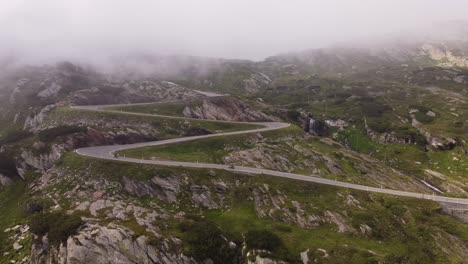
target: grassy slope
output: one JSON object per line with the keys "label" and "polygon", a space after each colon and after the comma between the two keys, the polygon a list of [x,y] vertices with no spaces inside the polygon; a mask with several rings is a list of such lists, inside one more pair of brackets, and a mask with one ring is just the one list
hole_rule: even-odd
{"label": "grassy slope", "polygon": [[[321,176],[323,177],[352,182],[371,185],[376,185],[364,176],[351,165],[353,163],[360,163],[364,161],[355,158],[350,158],[354,153],[347,151],[337,144],[328,145],[318,137],[303,138],[305,132],[295,126],[279,130],[260,133],[265,140],[261,144],[270,147],[275,147],[275,154],[281,155],[297,165],[301,163],[305,164],[313,161],[309,156],[300,154],[293,148],[300,147],[313,152],[316,155],[326,155],[332,158],[342,166],[342,173],[338,175],[329,172],[321,162],[314,162],[315,167],[322,168],[325,173]],[[163,159],[194,162],[225,163],[224,158],[234,151],[251,149],[256,147],[258,143],[251,140],[256,136],[252,134],[213,138],[205,139],[182,143],[160,146],[139,148],[121,151],[121,154],[129,157],[150,159],[155,157]],[[313,174],[313,167],[299,166],[292,171],[297,173],[306,174]],[[364,148],[371,150],[377,145],[363,137],[362,141],[359,145]],[[395,177],[399,177],[390,170],[386,172]],[[378,157],[384,159],[384,156],[379,153]],[[382,168],[383,164],[378,165]]]}
{"label": "grassy slope", "polygon": [[[226,137],[217,137],[192,141],[184,143],[174,144],[152,147],[146,147],[121,151],[120,153],[129,157],[142,157],[147,159],[155,157],[172,160],[186,161],[193,162],[197,161],[201,162],[218,163],[223,163],[223,157],[227,155],[230,151],[229,148],[233,147],[237,149],[246,149],[254,146],[245,139],[249,136],[254,134],[244,134],[242,135],[234,135]],[[265,136],[282,135],[299,131],[294,127],[283,129],[280,131],[274,131],[264,132],[261,134]]]}
{"label": "grassy slope", "polygon": [[[0,263],[10,263],[10,260],[18,261],[30,253],[29,248],[31,238],[27,237],[19,243],[26,247],[18,253],[15,252],[12,246],[12,241],[8,238],[15,234],[15,232],[4,232],[5,229],[10,228],[18,224],[26,224],[28,221],[25,210],[28,197],[27,184],[22,181],[18,181],[0,192]],[[4,252],[9,252],[10,255],[4,256]]]}

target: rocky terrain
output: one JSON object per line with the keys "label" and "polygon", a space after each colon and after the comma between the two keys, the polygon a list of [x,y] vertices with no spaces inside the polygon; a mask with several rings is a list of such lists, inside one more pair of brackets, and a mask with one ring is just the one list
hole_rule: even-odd
{"label": "rocky terrain", "polygon": [[[468,186],[467,121],[468,111],[468,67],[465,41],[452,39],[443,41],[433,38],[406,43],[389,43],[385,46],[359,45],[355,48],[339,46],[274,56],[258,62],[177,56],[168,57],[148,56],[132,58],[134,65],[141,63],[147,71],[141,72],[116,58],[117,71],[107,72],[88,66],[65,62],[50,66],[26,66],[3,69],[0,76],[0,263],[404,263],[463,263],[468,257],[468,234],[465,210],[425,200],[396,197],[260,175],[254,177],[220,170],[171,168],[87,158],[72,153],[75,149],[88,146],[132,143],[247,129],[249,125],[207,121],[201,119],[229,121],[264,121],[281,120],[293,124],[290,128],[262,133],[200,140],[140,151],[136,158],[169,159],[249,166],[303,174],[385,188],[467,198]],[[142,103],[159,103],[112,108],[113,112],[77,109],[73,105]],[[224,96],[211,97],[196,90],[220,93]],[[164,116],[135,115],[127,112],[159,114]]]}
{"label": "rocky terrain", "polygon": [[216,120],[243,121],[250,122],[254,121],[261,122],[268,121],[272,121],[272,117],[270,117],[259,111],[252,109],[242,101],[236,100],[230,97],[214,97],[209,99],[204,99],[200,105],[196,106],[188,106],[183,109],[183,115],[187,117],[194,118]]}

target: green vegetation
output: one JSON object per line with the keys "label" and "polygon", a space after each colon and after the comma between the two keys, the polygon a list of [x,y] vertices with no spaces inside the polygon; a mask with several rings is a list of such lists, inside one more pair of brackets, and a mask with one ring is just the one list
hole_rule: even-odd
{"label": "green vegetation", "polygon": [[25,131],[21,129],[12,129],[5,132],[5,134],[1,137],[0,138],[0,145],[5,144],[13,143],[28,138],[32,136],[32,133],[28,131]]}
{"label": "green vegetation", "polygon": [[185,102],[161,103],[148,104],[144,104],[124,106],[113,107],[105,108],[106,109],[116,111],[130,112],[137,113],[152,114],[165,115],[170,116],[183,117],[183,109],[187,106],[193,107],[201,104],[201,101],[189,101]]}
{"label": "green vegetation", "polygon": [[179,228],[183,235],[183,239],[185,247],[184,251],[186,255],[194,257],[197,261],[203,261],[208,258],[210,258],[216,263],[237,263],[240,256],[239,248],[231,248],[229,244],[225,239],[221,230],[211,222],[198,218],[194,218],[191,220],[184,221],[179,224]]}
{"label": "green vegetation", "polygon": [[[247,140],[251,137],[256,135],[254,134],[242,134],[240,135],[231,135],[227,137],[222,136],[180,143],[159,146],[145,147],[120,151],[119,153],[128,157],[141,158],[149,159],[155,157],[165,159],[182,161],[195,162],[224,163],[222,158],[232,151],[232,149],[247,149],[254,146],[254,142]],[[276,138],[287,135],[296,135],[304,133],[297,126],[292,126],[279,130],[269,131],[260,133],[265,137],[272,137]]]}
{"label": "green vegetation", "polygon": [[31,217],[30,226],[32,232],[37,235],[40,236],[47,234],[49,240],[51,244],[56,245],[60,243],[65,241],[70,236],[75,234],[79,228],[83,223],[81,219],[78,215],[69,215],[62,211],[57,211],[53,212],[40,212],[36,213]]}
{"label": "green vegetation", "polygon": [[266,250],[270,252],[273,252],[272,256],[276,258],[293,262],[295,262],[298,260],[290,254],[288,250],[283,243],[280,237],[274,233],[268,230],[261,229],[257,230],[253,229],[245,232],[245,245],[248,250]]}
{"label": "green vegetation", "polygon": [[13,157],[12,156],[5,153],[0,153],[0,174],[6,174],[4,175],[14,176],[18,175],[15,162]]}
{"label": "green vegetation", "polygon": [[[16,254],[12,254],[14,251],[11,240],[8,238],[14,235],[14,232],[3,232],[8,228],[14,227],[15,225],[27,223],[27,218],[24,211],[28,197],[27,184],[22,181],[17,181],[10,186],[0,191],[0,257],[0,263],[9,263],[10,259],[16,261],[22,259],[25,255],[29,254],[29,247],[30,237],[25,238],[20,244],[25,246],[22,252]],[[3,255],[6,252],[11,252],[8,256]]]}
{"label": "green vegetation", "polygon": [[38,137],[41,141],[45,142],[49,142],[54,140],[58,137],[65,136],[67,135],[86,131],[86,128],[76,126],[72,126],[64,125],[63,126],[59,126],[43,130],[38,133]]}
{"label": "green vegetation", "polygon": [[[277,155],[286,158],[297,166],[291,171],[301,174],[308,175],[312,174],[312,170],[316,167],[323,171],[322,177],[336,179],[370,185],[375,184],[366,180],[359,171],[354,168],[352,164],[363,162],[360,158],[345,150],[341,145],[323,140],[319,137],[313,137],[306,134],[303,130],[296,126],[292,126],[279,130],[269,131],[258,134],[247,134],[235,135],[227,137],[217,137],[160,146],[146,147],[121,151],[120,155],[128,157],[150,159],[156,158],[168,160],[173,160],[191,162],[201,162],[225,164],[225,158],[235,151],[248,150],[254,150],[260,146],[268,155],[267,159],[273,158]],[[356,136],[362,136],[361,142],[355,142],[353,138],[349,144],[358,146],[362,148],[366,147],[369,153],[376,150],[379,146],[371,141],[356,130]],[[341,173],[332,173],[324,163],[326,161],[314,160],[315,156],[326,155],[338,163],[342,169]],[[282,169],[276,167],[272,168],[268,163],[259,163],[266,169]],[[251,166],[257,166],[260,164],[254,163],[250,163],[246,164],[242,163],[242,165]],[[375,166],[383,166],[376,161]],[[395,174],[389,170],[389,174]],[[386,158],[382,155],[382,159]]]}

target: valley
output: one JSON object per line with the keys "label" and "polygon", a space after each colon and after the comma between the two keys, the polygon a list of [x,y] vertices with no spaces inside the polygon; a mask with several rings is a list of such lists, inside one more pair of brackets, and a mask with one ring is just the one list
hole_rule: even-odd
{"label": "valley", "polygon": [[422,39],[400,44],[390,41],[383,47],[355,46],[335,46],[277,55],[258,61],[196,57],[148,55],[113,59],[114,72],[72,61],[46,65],[3,67],[0,77],[0,263],[74,263],[247,263],[251,264],[316,263],[464,263],[468,257],[468,119],[468,78],[466,44],[464,40],[439,42],[435,39]]}

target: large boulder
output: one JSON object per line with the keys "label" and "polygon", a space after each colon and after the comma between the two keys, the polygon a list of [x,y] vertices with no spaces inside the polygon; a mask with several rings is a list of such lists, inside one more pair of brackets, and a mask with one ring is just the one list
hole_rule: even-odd
{"label": "large boulder", "polygon": [[237,99],[230,97],[211,97],[203,100],[200,105],[190,106],[186,106],[183,111],[184,116],[194,118],[216,120],[243,121],[272,121],[273,119],[267,115],[259,111],[253,109],[245,103]]}

